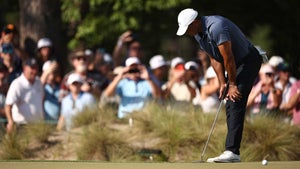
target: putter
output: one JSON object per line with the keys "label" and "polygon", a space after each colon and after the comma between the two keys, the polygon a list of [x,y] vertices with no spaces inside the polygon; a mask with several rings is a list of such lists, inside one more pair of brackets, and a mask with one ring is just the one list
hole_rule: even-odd
{"label": "putter", "polygon": [[221,101],[220,103],[216,114],[212,125],[207,139],[204,147],[203,148],[200,159],[200,162],[203,162],[203,158],[209,142],[211,136],[214,130],[217,120],[219,114],[223,104],[225,98],[228,91],[229,85],[228,81],[226,85],[226,86],[223,92],[221,97]]}

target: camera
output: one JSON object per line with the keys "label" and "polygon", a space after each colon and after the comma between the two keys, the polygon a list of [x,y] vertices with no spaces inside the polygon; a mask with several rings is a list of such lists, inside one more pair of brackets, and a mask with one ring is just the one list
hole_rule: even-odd
{"label": "camera", "polygon": [[129,74],[134,73],[140,73],[140,70],[137,68],[133,68],[129,70],[128,73],[131,73]]}

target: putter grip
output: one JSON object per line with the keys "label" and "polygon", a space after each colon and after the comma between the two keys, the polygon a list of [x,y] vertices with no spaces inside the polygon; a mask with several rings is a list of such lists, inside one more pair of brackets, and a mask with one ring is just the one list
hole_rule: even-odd
{"label": "putter grip", "polygon": [[224,100],[227,94],[229,87],[229,81],[227,81],[225,88],[222,93],[221,98],[221,100]]}

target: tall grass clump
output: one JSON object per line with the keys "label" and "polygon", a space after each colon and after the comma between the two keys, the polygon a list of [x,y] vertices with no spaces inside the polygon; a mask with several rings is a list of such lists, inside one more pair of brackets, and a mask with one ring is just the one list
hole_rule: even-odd
{"label": "tall grass clump", "polygon": [[90,108],[86,108],[81,112],[74,116],[72,120],[73,126],[71,127],[79,127],[89,125],[93,123],[98,121],[98,109],[96,107],[92,107]]}
{"label": "tall grass clump", "polygon": [[13,133],[5,135],[2,139],[1,141],[0,152],[0,159],[3,160],[18,160],[23,159],[25,158],[26,142],[15,132],[13,132]]}
{"label": "tall grass clump", "polygon": [[[186,103],[185,107],[171,106],[162,106],[158,104],[153,103],[149,104],[145,110],[141,112],[136,112],[133,116],[134,119],[139,122],[136,126],[145,132],[152,133],[156,137],[160,138],[160,142],[156,148],[163,150],[165,154],[169,157],[168,161],[192,161],[200,158],[200,153],[205,142],[212,122],[213,120],[214,114],[203,114],[201,109],[190,106]],[[215,131],[217,135],[221,135],[218,133],[224,133],[224,124],[221,124],[219,129]],[[214,142],[220,142],[217,138]],[[225,146],[219,146],[222,148]],[[219,150],[213,150],[216,151],[221,151]]]}
{"label": "tall grass clump", "polygon": [[77,150],[77,155],[80,160],[96,160],[116,162],[123,161],[128,161],[133,160],[134,156],[134,150],[130,148],[127,144],[125,135],[117,131],[112,130],[106,127],[104,127],[98,124],[93,124],[84,129],[84,133],[80,141],[80,145]]}
{"label": "tall grass clump", "polygon": [[35,140],[38,142],[43,143],[47,143],[48,141],[48,139],[51,134],[51,133],[55,131],[55,125],[46,123],[44,122],[40,122],[38,123],[32,123],[25,125],[22,133],[28,140]]}
{"label": "tall grass clump", "polygon": [[80,127],[90,125],[94,123],[99,123],[103,125],[106,125],[110,123],[113,123],[116,118],[115,116],[115,112],[118,111],[113,107],[109,106],[105,106],[101,108],[99,108],[95,106],[84,109],[82,112],[81,112],[77,114],[77,115],[73,117],[73,127]]}
{"label": "tall grass clump", "polygon": [[262,160],[267,155],[269,160],[280,161],[296,160],[300,160],[300,128],[295,126],[291,126],[287,124],[282,122],[280,119],[260,116],[260,117],[255,118],[252,123],[246,122],[244,132],[244,136],[242,144],[242,159],[245,161],[258,161]]}

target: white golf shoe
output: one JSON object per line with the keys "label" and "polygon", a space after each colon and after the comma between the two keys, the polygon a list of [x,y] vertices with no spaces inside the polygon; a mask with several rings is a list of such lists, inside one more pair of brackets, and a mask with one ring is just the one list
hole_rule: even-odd
{"label": "white golf shoe", "polygon": [[206,161],[212,163],[214,162],[219,163],[227,163],[238,162],[242,161],[240,159],[240,155],[235,154],[232,152],[227,150],[225,151],[224,151],[221,155],[217,157],[211,158],[210,158]]}

